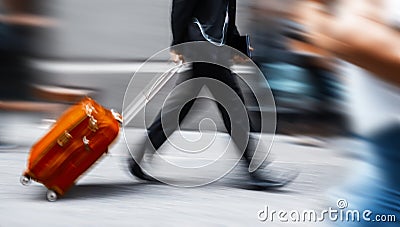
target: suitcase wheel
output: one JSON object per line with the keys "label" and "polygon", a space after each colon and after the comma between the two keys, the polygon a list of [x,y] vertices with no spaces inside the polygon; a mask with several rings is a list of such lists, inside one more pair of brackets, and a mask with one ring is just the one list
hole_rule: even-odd
{"label": "suitcase wheel", "polygon": [[58,196],[58,195],[55,191],[51,190],[48,190],[46,196],[47,200],[50,202],[55,202],[57,200]]}
{"label": "suitcase wheel", "polygon": [[20,181],[22,185],[27,186],[31,183],[31,179],[30,177],[26,175],[22,175],[20,178]]}

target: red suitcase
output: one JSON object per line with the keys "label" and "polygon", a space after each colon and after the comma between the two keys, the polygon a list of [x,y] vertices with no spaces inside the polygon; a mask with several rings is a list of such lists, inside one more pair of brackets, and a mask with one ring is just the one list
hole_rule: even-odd
{"label": "red suitcase", "polygon": [[78,178],[96,162],[103,154],[107,152],[109,146],[115,139],[119,132],[119,127],[122,120],[119,114],[104,108],[93,100],[89,98],[85,98],[80,102],[68,109],[57,121],[46,135],[42,138],[32,147],[28,161],[27,168],[21,178],[22,185],[28,185],[31,179],[43,184],[48,188],[47,197],[48,201],[55,201],[58,196],[64,195],[69,188],[76,182]]}

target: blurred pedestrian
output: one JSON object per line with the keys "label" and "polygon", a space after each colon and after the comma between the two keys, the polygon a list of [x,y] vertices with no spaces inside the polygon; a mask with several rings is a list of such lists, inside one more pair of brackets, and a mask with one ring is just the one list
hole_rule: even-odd
{"label": "blurred pedestrian", "polygon": [[363,163],[348,176],[351,182],[342,187],[335,193],[336,199],[343,198],[348,200],[349,209],[366,210],[372,210],[371,221],[361,218],[360,222],[346,222],[343,226],[381,226],[378,220],[374,220],[377,214],[384,215],[396,215],[396,222],[385,222],[383,226],[398,226],[400,203],[400,98],[400,23],[399,19],[400,9],[398,0],[366,0],[346,1],[330,1],[330,4],[309,2],[300,7],[299,13],[308,30],[308,37],[313,44],[333,54],[343,60],[343,72],[348,83],[349,113],[352,117],[352,129],[355,136],[363,140],[367,145],[367,149],[356,153],[361,154]]}
{"label": "blurred pedestrian", "polygon": [[0,14],[0,73],[0,99],[12,100],[29,99],[29,87],[32,75],[27,69],[24,57],[28,51],[30,45],[29,40],[31,36],[31,28],[25,24],[20,20],[21,11],[23,11],[32,4],[24,4],[20,1],[11,1],[3,0],[2,2]]}
{"label": "blurred pedestrian", "polygon": [[[52,20],[35,14],[37,3],[36,1],[16,0],[0,0],[0,109],[9,109],[9,106],[12,106],[22,110],[27,107],[26,103],[19,104],[14,101],[31,101],[35,99],[33,95],[33,85],[34,77],[33,70],[30,66],[27,59],[32,55],[33,46],[32,39],[34,32],[40,27],[47,27],[55,24]],[[0,147],[11,147],[2,142],[0,134]],[[0,124],[7,124],[10,122],[4,122],[4,119],[0,119]],[[7,106],[5,103],[11,104]]]}
{"label": "blurred pedestrian", "polygon": [[[188,54],[193,56],[197,53],[182,53],[179,47],[174,46],[191,41],[207,41],[213,45],[223,45],[235,35],[240,35],[235,24],[236,4],[236,0],[173,0],[171,17],[173,38],[171,56],[177,61],[184,61]],[[175,130],[177,126],[174,121],[179,116],[179,124],[181,123],[193,105],[195,99],[188,102],[182,98],[190,96],[186,93],[198,93],[203,85],[199,84],[195,89],[188,89],[177,93],[181,93],[168,98],[164,107],[164,113],[160,112],[155,120],[148,129],[148,138],[135,153],[135,157],[129,160],[129,164],[130,172],[138,178],[143,180],[154,181],[155,179],[143,171],[139,164],[142,160],[146,150],[152,147],[156,150],[160,148],[167,139]],[[207,78],[219,81],[228,86],[233,90],[241,100],[236,100],[236,96],[230,96],[229,99],[231,111],[237,113],[244,104],[244,100],[242,92],[235,77],[230,70],[222,66],[216,64],[204,62],[193,62],[190,76],[180,79],[177,85],[195,78]],[[249,166],[258,141],[244,127],[248,122],[248,118],[232,118],[223,105],[217,103],[218,108],[226,128],[239,150],[244,150],[243,157]],[[284,186],[296,176],[292,174],[280,179],[274,179],[273,176],[263,176],[258,171],[247,173],[252,184],[265,188]],[[210,58],[214,58],[218,51],[211,49],[205,55],[209,54]],[[233,128],[239,129],[239,136],[232,135]],[[209,87],[210,91],[214,94],[218,92]],[[236,105],[237,101],[243,105]],[[221,60],[221,55],[216,58]],[[167,122],[167,127],[162,120]],[[242,140],[246,141],[245,145]],[[228,61],[231,59],[224,59]]]}
{"label": "blurred pedestrian", "polygon": [[294,127],[291,125],[282,127],[290,122],[294,122],[298,125],[303,121],[308,131],[315,133],[319,125],[326,127],[320,127],[322,131],[329,135],[330,128],[340,127],[341,115],[332,107],[336,106],[332,100],[339,99],[341,90],[338,87],[338,80],[334,72],[331,67],[331,58],[325,56],[320,53],[314,53],[303,51],[293,48],[293,42],[303,41],[301,35],[304,31],[304,27],[293,19],[293,15],[296,11],[296,4],[297,0],[256,0],[252,2],[250,17],[251,19],[249,26],[252,32],[252,43],[257,47],[253,55],[253,59],[260,68],[270,84],[276,102],[278,118],[278,133],[286,132],[292,134],[301,126]]}

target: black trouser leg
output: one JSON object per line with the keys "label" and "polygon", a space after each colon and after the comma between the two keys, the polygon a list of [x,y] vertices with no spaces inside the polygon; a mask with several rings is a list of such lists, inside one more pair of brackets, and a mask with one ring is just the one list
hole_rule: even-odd
{"label": "black trouser leg", "polygon": [[[176,129],[186,116],[193,105],[195,100],[193,99],[187,102],[187,97],[193,97],[199,93],[204,84],[209,88],[217,100],[218,87],[215,88],[213,83],[208,85],[205,83],[194,86],[189,89],[178,89],[177,93],[170,96],[167,101],[162,113],[160,112],[155,120],[148,129],[148,140],[139,151],[143,153],[138,155],[137,161],[140,162],[144,154],[144,150],[153,147],[154,151],[158,149]],[[230,70],[218,65],[207,63],[193,63],[193,75],[180,80],[181,83],[193,78],[208,78],[217,80],[229,87],[235,92],[237,96],[230,95],[223,97],[228,100],[229,109],[233,113],[241,112],[245,107],[243,94],[236,79],[232,74]],[[250,164],[253,150],[257,147],[257,140],[250,136],[250,131],[252,128],[250,120],[246,111],[246,116],[231,118],[227,110],[219,103],[217,103],[218,107],[223,119],[224,124],[228,132],[232,137],[233,141],[240,151],[244,151],[243,156],[247,163]],[[232,127],[238,132],[232,135]],[[147,147],[151,144],[153,146]],[[238,106],[238,100],[240,103]]]}
{"label": "black trouser leg", "polygon": [[[170,135],[174,132],[181,122],[182,122],[193,105],[195,100],[194,99],[187,102],[188,98],[186,97],[192,97],[194,93],[197,94],[200,90],[197,86],[190,89],[179,89],[174,93],[168,97],[162,110],[158,114],[153,122],[147,130],[147,135],[148,137],[137,150],[135,153],[135,158],[137,162],[141,162],[143,158],[144,154],[147,149],[154,151],[160,148]],[[182,83],[193,78],[192,74],[183,74],[179,79],[175,86],[177,86]]]}
{"label": "black trouser leg", "polygon": [[[180,111],[180,106],[177,105],[173,110],[167,112],[163,112],[163,116],[166,120],[162,121],[161,117],[161,111],[156,118],[156,119],[148,129],[148,137],[152,145],[155,150],[159,149],[162,145],[172,133],[176,130],[177,126],[182,122],[193,105],[195,100],[191,100],[185,104]],[[174,124],[174,121],[179,113],[179,117],[178,124]],[[167,123],[166,128],[162,122]]]}
{"label": "black trouser leg", "polygon": [[[235,92],[237,96],[226,95],[225,99],[228,98],[230,99],[228,103],[232,105],[229,108],[232,113],[241,111],[240,108],[246,108],[246,116],[232,119],[226,109],[221,103],[217,103],[218,107],[223,119],[223,121],[228,133],[230,134],[236,146],[238,147],[239,151],[243,151],[243,158],[246,160],[247,164],[250,164],[252,156],[253,151],[257,146],[257,140],[250,135],[250,131],[252,131],[252,126],[245,104],[243,94],[235,77],[230,70],[225,68],[221,66],[216,65],[207,63],[198,63],[194,65],[194,73],[196,77],[207,76],[213,79],[215,79],[223,83],[228,86]],[[215,98],[216,98],[218,91],[212,87],[208,87],[213,94]],[[242,106],[237,105],[237,98],[239,98]],[[235,135],[232,135],[232,128],[236,129]]]}

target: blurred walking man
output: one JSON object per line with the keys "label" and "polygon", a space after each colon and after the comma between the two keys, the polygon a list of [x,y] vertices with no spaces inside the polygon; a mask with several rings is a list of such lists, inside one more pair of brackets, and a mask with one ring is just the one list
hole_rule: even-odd
{"label": "blurred walking man", "polygon": [[[180,48],[175,46],[183,43],[195,41],[207,41],[215,46],[220,46],[226,44],[234,36],[239,34],[235,24],[236,4],[236,0],[173,0],[171,17],[173,38],[171,55],[175,61],[185,60],[187,52],[184,53],[180,52]],[[197,84],[195,89],[188,89],[181,91],[179,95],[167,99],[163,112],[158,114],[158,116],[148,129],[148,139],[139,150],[135,152],[135,159],[130,159],[129,163],[130,173],[140,179],[150,181],[155,181],[155,179],[144,172],[138,164],[143,158],[146,149],[159,149],[162,145],[178,126],[173,121],[178,119],[178,124],[180,124],[187,114],[195,101],[193,99],[188,102],[181,97],[188,97],[187,92],[198,94],[202,86],[207,84]],[[242,92],[235,77],[230,70],[217,64],[202,62],[193,62],[190,76],[180,79],[177,85],[189,80],[197,78],[206,78],[221,82],[226,85],[237,94],[229,97],[229,112],[239,113],[244,105],[244,100]],[[258,141],[250,135],[249,129],[246,130],[245,125],[249,123],[249,118],[230,117],[223,105],[217,103],[219,111],[222,116],[225,126],[239,150],[244,151],[243,158],[249,166]],[[251,184],[261,188],[282,187],[295,178],[293,176],[282,179],[277,179],[270,177],[261,177],[261,172],[257,172],[248,173]],[[240,133],[234,136],[232,132],[235,127]],[[216,90],[208,87],[215,97]],[[242,104],[237,106],[238,101]],[[197,53],[188,53],[190,55]],[[252,126],[250,122],[250,131]]]}

